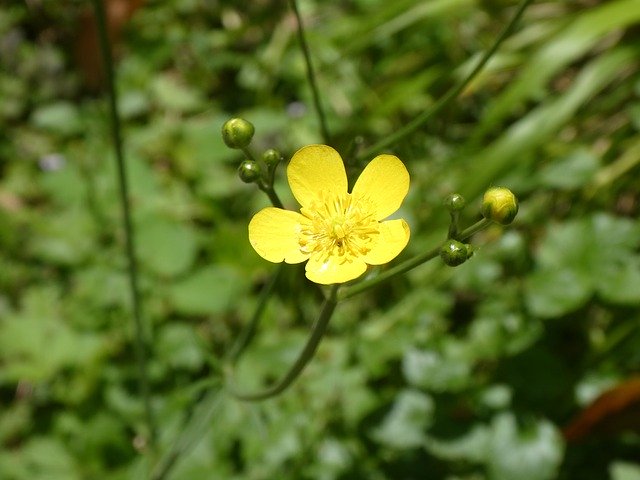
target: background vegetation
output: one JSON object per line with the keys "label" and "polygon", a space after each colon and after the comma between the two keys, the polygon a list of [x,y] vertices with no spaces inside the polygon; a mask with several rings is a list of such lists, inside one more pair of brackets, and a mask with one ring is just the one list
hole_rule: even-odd
{"label": "background vegetation", "polygon": [[[401,213],[411,224],[412,240],[402,258],[429,249],[445,238],[449,221],[441,200],[452,191],[464,194],[470,204],[463,214],[464,226],[478,219],[479,197],[490,184],[506,185],[519,195],[522,210],[512,227],[492,227],[475,236],[476,256],[455,270],[436,260],[380,288],[340,304],[316,358],[289,392],[262,403],[239,403],[220,386],[228,367],[226,355],[256,306],[259,292],[276,267],[260,259],[248,244],[246,228],[250,216],[269,201],[235,176],[241,156],[223,145],[219,128],[231,116],[244,116],[256,126],[255,149],[280,148],[287,158],[301,145],[322,142],[297,38],[295,18],[284,1],[150,0],[120,18],[110,17],[139,255],[144,318],[148,336],[151,401],[157,419],[158,445],[154,453],[138,387],[121,214],[105,94],[89,4],[35,0],[4,3],[0,14],[0,477],[4,480],[146,479],[150,470],[169,479],[526,479],[640,480],[640,386],[640,274],[639,173],[640,153],[640,1],[556,0],[533,2],[514,32],[458,100],[407,139],[386,149],[402,157],[412,176],[411,191]],[[361,170],[356,153],[388,136],[434,104],[491,44],[516,9],[513,0],[300,1],[332,138],[354,176]],[[319,294],[293,266],[279,282],[257,336],[232,373],[233,382],[249,390],[279,377],[293,361],[318,310]],[[294,204],[281,174],[276,187],[291,208]]]}

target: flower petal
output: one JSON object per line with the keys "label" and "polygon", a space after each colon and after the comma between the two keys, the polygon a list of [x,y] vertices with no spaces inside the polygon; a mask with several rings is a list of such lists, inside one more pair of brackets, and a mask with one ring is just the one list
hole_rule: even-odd
{"label": "flower petal", "polygon": [[408,242],[410,237],[410,230],[408,224],[402,219],[380,222],[379,227],[380,233],[377,237],[376,242],[370,251],[361,258],[369,265],[379,265],[387,263],[396,257],[404,249]]}
{"label": "flower petal", "polygon": [[353,258],[350,262],[343,259],[333,256],[327,258],[321,253],[312,256],[307,264],[305,269],[307,278],[316,283],[328,285],[338,283],[343,283],[354,279],[366,272],[367,266],[361,258]]}
{"label": "flower petal", "polygon": [[300,214],[296,212],[271,207],[267,207],[254,215],[248,226],[250,243],[259,255],[270,262],[278,263],[284,261],[288,263],[300,263],[307,259],[309,255],[301,253],[298,241],[298,231],[301,224],[308,220]]}
{"label": "flower petal", "polygon": [[297,201],[304,207],[310,207],[312,202],[320,200],[322,192],[327,192],[333,197],[347,193],[348,184],[344,164],[338,152],[331,147],[324,145],[309,145],[297,151],[293,156],[287,168],[288,181],[293,194]]}
{"label": "flower petal", "polygon": [[384,154],[376,157],[367,165],[356,182],[352,194],[357,197],[367,198],[376,206],[376,220],[382,220],[398,210],[408,191],[410,178],[407,169],[399,159],[392,155]]}

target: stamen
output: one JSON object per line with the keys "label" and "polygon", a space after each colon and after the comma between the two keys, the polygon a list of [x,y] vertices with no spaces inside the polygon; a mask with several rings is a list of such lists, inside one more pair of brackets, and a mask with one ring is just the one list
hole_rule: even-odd
{"label": "stamen", "polygon": [[379,234],[378,223],[373,216],[373,209],[370,201],[362,198],[355,199],[349,194],[338,196],[333,196],[323,193],[318,201],[313,203],[307,208],[302,208],[301,213],[310,220],[308,224],[301,225],[298,239],[301,252],[307,254],[320,253],[324,261],[332,257],[338,260],[340,264],[352,262],[355,257],[364,255],[370,251],[375,236]]}

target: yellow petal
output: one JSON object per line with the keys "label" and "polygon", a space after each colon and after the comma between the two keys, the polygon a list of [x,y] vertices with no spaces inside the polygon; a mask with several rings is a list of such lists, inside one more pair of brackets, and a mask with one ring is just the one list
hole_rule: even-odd
{"label": "yellow petal", "polygon": [[251,220],[248,227],[250,243],[259,255],[270,262],[278,263],[284,261],[288,263],[300,263],[307,259],[309,255],[301,253],[298,241],[298,233],[300,224],[307,221],[300,213],[272,207],[268,207],[258,212]]}
{"label": "yellow petal", "polygon": [[322,191],[333,197],[347,193],[348,184],[344,164],[338,152],[331,147],[324,145],[309,145],[297,151],[293,156],[287,169],[288,182],[295,198],[303,207],[309,207],[313,202],[321,199]]}
{"label": "yellow petal", "polygon": [[381,222],[379,225],[379,234],[376,238],[376,242],[370,251],[361,258],[368,264],[373,265],[379,265],[387,263],[396,257],[404,249],[408,242],[410,237],[410,230],[408,224],[402,219]]}
{"label": "yellow petal", "polygon": [[316,283],[328,285],[338,283],[343,283],[354,279],[366,272],[367,266],[361,258],[354,258],[349,262],[340,263],[345,260],[338,257],[330,257],[327,259],[323,254],[317,254],[312,256],[306,266],[306,275],[308,279]]}
{"label": "yellow petal", "polygon": [[403,163],[393,155],[384,154],[376,157],[367,165],[354,186],[352,194],[356,197],[366,198],[373,202],[376,210],[376,220],[382,220],[398,210],[409,189],[409,174]]}

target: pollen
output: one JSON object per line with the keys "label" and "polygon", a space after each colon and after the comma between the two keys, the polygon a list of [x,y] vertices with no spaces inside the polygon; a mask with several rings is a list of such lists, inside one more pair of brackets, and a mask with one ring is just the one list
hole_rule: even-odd
{"label": "pollen", "polygon": [[371,202],[364,198],[354,198],[349,192],[342,195],[331,197],[326,194],[321,194],[320,199],[301,211],[306,221],[301,224],[298,241],[302,253],[310,255],[319,255],[324,259],[331,257],[339,258],[341,263],[350,262],[354,259],[369,252],[375,238],[379,233],[379,222],[373,217],[373,210]]}

